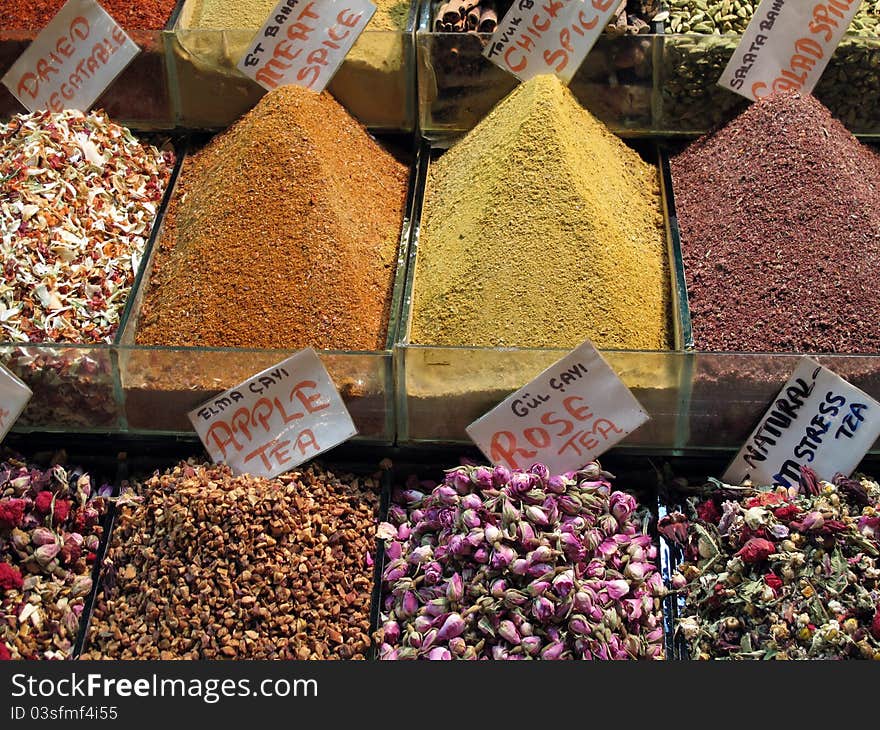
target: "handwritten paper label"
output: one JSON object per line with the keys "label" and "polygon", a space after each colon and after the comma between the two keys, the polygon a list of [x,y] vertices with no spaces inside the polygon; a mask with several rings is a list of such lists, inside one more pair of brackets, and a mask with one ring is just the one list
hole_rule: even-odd
{"label": "handwritten paper label", "polygon": [[525,81],[541,74],[554,74],[568,84],[601,34],[613,12],[620,4],[619,0],[516,0],[502,20],[482,54],[497,65]]}
{"label": "handwritten paper label", "polygon": [[810,0],[763,0],[758,7],[739,44],[723,73],[719,84],[752,100],[768,96],[777,91],[798,90],[808,93],[815,87],[836,48],[858,10],[862,0],[832,0],[825,2]]}
{"label": "handwritten paper label", "polygon": [[804,357],[724,475],[723,480],[734,485],[749,479],[762,485],[775,484],[790,486],[797,484],[801,466],[810,466],[820,479],[831,480],[839,471],[849,476],[880,435],[880,403],[810,358]]}
{"label": "handwritten paper label", "polygon": [[303,86],[319,92],[325,88],[357,39],[366,27],[376,10],[376,6],[368,0],[280,0],[238,64],[238,69],[268,90],[287,84]]}
{"label": "handwritten paper label", "polygon": [[69,0],[44,28],[3,77],[2,82],[30,112],[47,109],[53,112],[69,109],[88,110],[105,90],[137,55],[141,50],[104,9],[94,0]]}
{"label": "handwritten paper label", "polygon": [[586,342],[532,380],[466,429],[469,436],[493,463],[511,468],[526,468],[537,462],[545,463],[554,473],[577,470],[610,448],[649,419],[639,403],[591,343]]}
{"label": "handwritten paper label", "polygon": [[0,441],[2,441],[20,416],[32,395],[31,389],[6,368],[0,364]]}
{"label": "handwritten paper label", "polygon": [[347,410],[329,375],[314,350],[310,348],[301,351],[276,366],[263,371],[237,386],[208,401],[188,414],[200,438],[214,461],[227,463],[236,473],[247,473],[270,478],[289,470],[355,435],[357,431]]}

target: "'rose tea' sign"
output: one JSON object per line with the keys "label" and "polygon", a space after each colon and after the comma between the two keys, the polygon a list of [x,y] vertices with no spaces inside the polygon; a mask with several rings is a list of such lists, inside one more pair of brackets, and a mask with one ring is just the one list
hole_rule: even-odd
{"label": "'rose tea' sign", "polygon": [[749,479],[758,484],[779,484],[787,487],[798,483],[801,466],[808,466],[815,471],[819,479],[830,480],[839,472],[849,476],[880,435],[880,403],[810,358],[804,357],[724,475],[723,480],[734,485]]}
{"label": "'rose tea' sign", "polygon": [[301,351],[281,363],[254,376],[243,383],[211,399],[188,414],[199,436],[215,463],[225,462],[237,473],[248,473],[270,478],[289,470],[355,435],[356,429],[348,412],[328,373],[315,352],[310,348]]}
{"label": "'rose tea' sign", "polygon": [[862,0],[833,0],[822,2],[811,0],[762,0],[718,83],[752,100],[756,100],[778,91],[798,90],[807,93],[812,91],[859,8]]}
{"label": "'rose tea' sign", "polygon": [[377,7],[367,0],[280,0],[252,41],[250,46],[239,62],[238,69],[268,90],[287,84],[299,85],[320,92],[325,88],[372,17]]}
{"label": "'rose tea' sign", "polygon": [[568,84],[601,34],[610,17],[620,4],[620,0],[516,0],[498,26],[483,54],[487,59],[525,81],[542,74],[554,74]]}
{"label": "'rose tea' sign", "polygon": [[32,395],[30,388],[4,366],[0,365],[0,441],[2,441],[20,416]]}
{"label": "'rose tea' sign", "polygon": [[606,451],[649,419],[643,408],[591,343],[586,342],[532,380],[466,429],[469,436],[493,464],[523,469],[537,462],[545,463],[554,473],[577,470]]}
{"label": "'rose tea' sign", "polygon": [[56,112],[68,109],[88,110],[106,89],[138,54],[141,50],[104,9],[94,0],[68,0],[4,76],[2,81],[22,104],[31,112],[46,109]]}

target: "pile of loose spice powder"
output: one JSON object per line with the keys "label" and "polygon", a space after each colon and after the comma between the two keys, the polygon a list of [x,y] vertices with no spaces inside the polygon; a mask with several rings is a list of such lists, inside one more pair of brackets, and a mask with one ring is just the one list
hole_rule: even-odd
{"label": "pile of loose spice powder", "polygon": [[245,475],[233,476],[227,467],[184,462],[144,483],[128,501],[124,495],[102,574],[83,659],[363,659],[370,646],[370,612],[379,482],[375,477],[337,476],[315,465],[268,480]]}
{"label": "pile of loose spice powder", "polygon": [[379,145],[331,96],[287,85],[267,94],[253,110],[185,162],[161,236],[136,338],[141,345],[216,346],[377,350],[385,347],[407,182],[407,169]]}
{"label": "pile of loose spice powder", "polygon": [[85,114],[71,110],[56,114],[45,112],[17,116],[0,127],[0,263],[5,278],[0,283],[0,328],[3,340],[17,342],[54,342],[111,343],[171,174],[174,153],[143,144],[126,129],[111,122],[101,111]]}
{"label": "pile of loose spice powder", "polygon": [[[188,0],[182,12],[186,27],[201,29],[248,29],[261,27],[277,3],[277,0]],[[368,26],[368,30],[383,30],[388,31],[401,30],[405,27],[410,7],[410,0],[374,0],[376,11]]]}
{"label": "pile of loose spice powder", "polygon": [[[99,0],[102,7],[126,30],[163,29],[168,22],[178,0]],[[45,26],[65,4],[68,0],[11,0],[0,4],[0,28],[13,29],[38,30]]]}
{"label": "pile of loose spice powder", "polygon": [[813,97],[790,92],[757,102],[723,128],[695,142],[671,161],[695,343],[703,350],[869,353],[880,351],[880,300],[872,296],[880,263],[880,154],[859,142]]}
{"label": "pile of loose spice powder", "polygon": [[432,166],[426,195],[416,269],[412,340],[419,344],[490,346],[573,347],[588,338],[601,348],[662,350],[669,346],[669,269],[663,231],[658,172],[577,103],[569,90],[555,76],[539,76],[519,86],[479,125]]}

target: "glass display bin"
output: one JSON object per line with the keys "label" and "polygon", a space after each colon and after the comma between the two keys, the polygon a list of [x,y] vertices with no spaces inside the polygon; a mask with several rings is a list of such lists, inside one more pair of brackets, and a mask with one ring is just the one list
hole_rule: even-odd
{"label": "glass display bin", "polygon": [[[433,442],[468,442],[466,427],[571,350],[565,349],[442,347],[413,343],[410,338],[416,266],[422,211],[425,199],[432,193],[427,187],[428,167],[443,152],[426,144],[421,149],[417,194],[413,211],[412,240],[397,355],[398,441],[402,443]],[[668,215],[666,231],[670,277],[671,322],[676,352],[603,351],[603,355],[651,416],[651,420],[625,439],[624,444],[650,448],[675,448],[685,440],[681,381],[687,360],[684,350],[690,339],[690,328],[677,233],[668,225]],[[651,147],[647,155],[656,163],[659,159],[656,147]],[[661,176],[662,198],[666,197],[666,183]]]}
{"label": "glass display bin", "polygon": [[[141,271],[117,348],[124,430],[138,433],[192,434],[194,429],[186,414],[208,399],[294,354],[295,350],[145,346],[135,344],[143,299],[148,286],[156,248],[154,244]],[[396,338],[401,299],[403,295],[415,175],[413,164],[401,231],[385,349],[378,351],[318,351],[350,412],[361,439],[386,443],[393,442],[395,431],[392,348]]]}
{"label": "glass display bin", "polygon": [[[491,37],[491,33],[463,32],[433,32],[432,22],[440,3],[436,0],[423,0],[416,35],[416,58],[418,82],[420,128],[424,136],[433,139],[458,135],[471,129],[519,82],[515,77],[481,55]],[[653,122],[654,56],[658,46],[655,35],[605,36],[601,36],[570,83],[571,90],[581,103],[614,131],[622,135],[649,134]]]}
{"label": "glass display bin", "polygon": [[[237,29],[215,30],[194,28],[194,2],[186,0],[174,29],[168,40],[169,63],[178,126],[192,129],[220,129],[226,127],[255,105],[266,92],[261,86],[238,71],[236,66],[255,35],[257,29]],[[415,123],[415,83],[413,66],[412,33],[415,17],[415,2],[402,31],[363,31],[326,89],[364,125],[376,130],[412,131]]]}

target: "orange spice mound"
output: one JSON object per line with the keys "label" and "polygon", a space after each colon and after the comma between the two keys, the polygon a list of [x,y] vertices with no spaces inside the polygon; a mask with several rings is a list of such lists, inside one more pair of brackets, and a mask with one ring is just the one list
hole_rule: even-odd
{"label": "orange spice mound", "polygon": [[221,346],[295,349],[310,346],[320,349],[377,350],[385,347],[407,182],[407,168],[386,151],[329,95],[287,85],[267,94],[254,109],[186,161],[165,221],[135,338],[139,344],[186,346]]}

